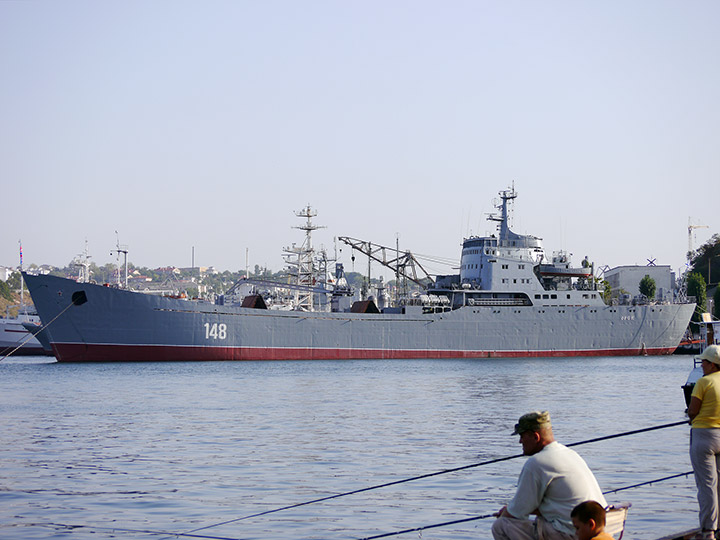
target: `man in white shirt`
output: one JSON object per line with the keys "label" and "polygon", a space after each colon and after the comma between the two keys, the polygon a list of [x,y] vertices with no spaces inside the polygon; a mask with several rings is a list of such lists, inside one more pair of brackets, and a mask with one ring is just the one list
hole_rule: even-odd
{"label": "man in white shirt", "polygon": [[[521,416],[512,435],[519,435],[524,455],[530,456],[520,474],[516,493],[511,502],[496,514],[498,518],[492,527],[493,539],[498,540],[574,540],[575,532],[570,515],[575,506],[587,500],[593,500],[606,507],[607,503],[594,476],[582,458],[574,451],[555,441],[548,411],[536,411]],[[532,513],[538,517],[533,521],[528,518]]]}

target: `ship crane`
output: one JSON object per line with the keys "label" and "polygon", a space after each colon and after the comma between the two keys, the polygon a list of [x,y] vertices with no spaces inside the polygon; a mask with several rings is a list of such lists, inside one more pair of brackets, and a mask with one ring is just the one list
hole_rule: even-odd
{"label": "ship crane", "polygon": [[688,218],[688,250],[687,254],[688,266],[689,267],[691,262],[693,251],[693,230],[701,228],[710,228],[706,225],[693,225],[691,219],[692,218]]}
{"label": "ship crane", "polygon": [[396,248],[383,246],[366,241],[348,237],[340,236],[339,240],[364,254],[373,260],[394,271],[397,276],[401,276],[411,281],[424,288],[434,283],[434,279],[430,275],[423,267],[412,253],[408,250],[402,253]]}
{"label": "ship crane", "polygon": [[322,286],[312,286],[303,284],[291,283],[286,283],[270,280],[255,278],[248,278],[243,276],[225,292],[226,296],[232,295],[242,284],[249,284],[264,287],[286,289],[310,293],[327,294],[332,294],[335,289],[329,289]]}

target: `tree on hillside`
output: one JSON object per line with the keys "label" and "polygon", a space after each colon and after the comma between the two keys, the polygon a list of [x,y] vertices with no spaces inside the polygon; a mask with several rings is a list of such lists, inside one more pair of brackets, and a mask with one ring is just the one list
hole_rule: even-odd
{"label": "tree on hillside", "polygon": [[21,285],[21,273],[16,271],[12,273],[9,277],[6,282],[8,286],[12,291],[20,289]]}
{"label": "tree on hillside", "polygon": [[0,281],[0,298],[3,298],[11,302],[13,301],[12,291],[7,283],[3,281]]}
{"label": "tree on hillside", "polygon": [[713,296],[713,304],[714,302],[713,313],[715,319],[720,319],[720,286],[715,288],[715,292]]}
{"label": "tree on hillside", "polygon": [[697,306],[695,311],[692,317],[692,321],[697,322],[701,321],[701,314],[706,311],[707,299],[706,285],[704,279],[700,273],[690,273],[687,278],[687,295],[695,297]]}
{"label": "tree on hillside", "polygon": [[691,262],[691,271],[702,275],[707,281],[707,285],[716,284],[720,281],[720,234],[715,234],[704,244],[694,252]]}
{"label": "tree on hillside", "polygon": [[639,290],[641,294],[645,296],[649,299],[654,299],[656,290],[656,281],[647,274],[641,279],[639,286]]}

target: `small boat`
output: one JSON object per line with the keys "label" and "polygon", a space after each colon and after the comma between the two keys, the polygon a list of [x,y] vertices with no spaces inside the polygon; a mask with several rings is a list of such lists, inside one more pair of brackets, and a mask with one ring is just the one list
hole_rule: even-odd
{"label": "small boat", "polygon": [[36,325],[40,329],[40,317],[28,309],[27,307],[21,306],[17,317],[11,317],[8,309],[5,317],[0,317],[0,358],[11,354],[28,356],[31,355],[42,355],[51,354],[51,352],[45,350],[43,346],[34,335],[29,332],[24,326],[25,323]]}

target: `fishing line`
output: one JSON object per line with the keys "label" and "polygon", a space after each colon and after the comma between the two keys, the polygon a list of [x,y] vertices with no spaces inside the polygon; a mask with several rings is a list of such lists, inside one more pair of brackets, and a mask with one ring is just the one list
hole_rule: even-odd
{"label": "fishing line", "polygon": [[[87,302],[87,298],[84,292],[80,291],[81,294],[74,293],[70,304],[59,313],[49,322],[40,329],[37,333],[38,334],[43,331],[67,310],[74,305],[81,305],[86,302]],[[13,354],[23,346],[28,340],[32,338],[36,334],[29,333],[29,335],[14,349],[9,353],[1,358],[0,361],[4,360]]]}
{"label": "fishing line", "polygon": [[514,455],[495,459],[483,462],[440,471],[377,485],[371,486],[303,502],[269,510],[233,519],[192,530],[191,533],[248,519],[263,516],[282,511],[316,503],[330,500],[345,496],[351,495],[417,480],[431,477],[443,474],[500,462],[522,457],[523,454]]}
{"label": "fishing line", "polygon": [[[163,535],[168,538],[179,537],[200,538],[210,540],[244,540],[236,537],[225,537],[193,534],[201,529],[180,533],[175,533],[164,531],[95,526],[89,525],[73,525],[54,523],[48,523],[46,524],[34,524],[40,526],[57,527],[61,527],[69,529],[82,528],[120,532],[127,532],[157,535]],[[413,532],[419,532],[424,530],[463,523],[494,517],[496,513],[492,513],[439,523],[392,532],[368,537],[364,537],[358,540],[373,540]],[[676,474],[657,479],[602,492],[605,495],[615,493],[626,490],[653,484],[690,475],[693,471]]]}
{"label": "fishing line", "polygon": [[417,532],[438,527],[451,525],[493,517],[496,514],[487,514],[485,515],[477,516],[469,518],[465,518],[451,521],[408,529],[389,533],[385,533],[360,539],[358,540],[371,540],[413,532]]}
{"label": "fishing line", "polygon": [[680,473],[662,478],[650,481],[643,482],[641,483],[623,487],[617,489],[604,492],[604,494],[608,494],[615,493],[629,489],[635,488],[647,485],[650,485],[664,481],[682,477],[686,477],[694,473],[693,471],[689,471],[684,473]]}
{"label": "fishing line", "polygon": [[[461,519],[440,523],[409,529],[376,535],[359,539],[360,540],[373,540],[413,532],[418,532],[423,530],[462,523],[467,522],[484,519],[497,515],[493,513],[484,515]],[[604,495],[652,484],[681,477],[685,477],[693,473],[693,470],[685,473],[681,473],[657,479],[603,492]]]}
{"label": "fishing line", "polygon": [[[297,508],[303,506],[369,491],[449,473],[501,462],[523,457],[523,453],[490,460],[478,463],[443,470],[363,488],[290,505],[261,512],[191,530],[192,533],[252,518],[259,517],[286,510]],[[687,425],[687,420],[676,422],[605,436],[567,444],[568,447],[607,440],[681,425]]]}
{"label": "fishing line", "polygon": [[90,525],[76,525],[56,523],[36,523],[31,525],[68,529],[70,530],[83,528],[95,530],[101,530],[117,532],[138,533],[156,535],[163,535],[171,538],[178,537],[184,537],[197,538],[209,540],[245,540],[237,537],[224,537],[218,536],[200,535],[189,533],[176,533],[164,531],[111,527],[107,527]]}

